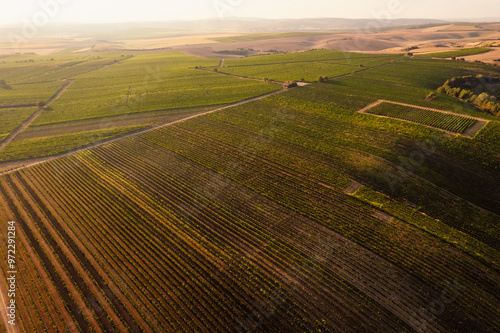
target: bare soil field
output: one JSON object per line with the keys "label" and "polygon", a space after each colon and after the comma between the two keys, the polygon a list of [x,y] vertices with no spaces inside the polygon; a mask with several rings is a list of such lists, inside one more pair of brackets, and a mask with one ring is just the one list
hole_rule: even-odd
{"label": "bare soil field", "polygon": [[[208,34],[201,34],[193,32],[182,34],[177,33],[170,36],[149,36],[133,38],[126,38],[122,36],[97,36],[93,38],[79,38],[75,35],[60,37],[49,36],[35,43],[30,43],[29,47],[22,44],[14,45],[7,40],[0,39],[0,55],[16,53],[33,53],[44,55],[55,53],[72,47],[75,53],[93,53],[99,51],[119,51],[123,50],[141,52],[149,50],[178,50],[194,56],[220,58],[219,51],[242,49],[251,49],[249,55],[277,52],[293,52],[314,49],[330,49],[376,53],[406,53],[410,47],[412,53],[425,53],[456,50],[462,48],[480,46],[487,42],[498,41],[500,37],[499,24],[492,24],[476,25],[470,24],[452,23],[426,27],[409,27],[390,29],[383,29],[379,32],[371,30],[334,31],[321,34],[310,34],[286,37],[276,38],[271,34],[261,34],[260,39],[234,42],[217,42],[216,38],[233,37],[237,40],[241,34],[216,33]],[[498,53],[476,56],[470,59],[491,62],[494,57],[498,57]],[[242,56],[225,54],[224,58],[233,58]]]}
{"label": "bare soil field", "polygon": [[156,38],[133,39],[125,40],[119,40],[119,42],[123,43],[123,47],[126,49],[140,49],[157,48],[161,48],[177,46],[183,45],[204,44],[209,44],[216,43],[212,38],[217,38],[229,36],[226,34],[215,34],[213,35],[203,35],[183,36],[179,36]]}
{"label": "bare soil field", "polygon": [[463,57],[464,58],[468,61],[480,61],[488,63],[493,63],[500,64],[500,61],[494,61],[500,59],[500,48],[495,48],[490,51],[490,52],[474,55]]}
{"label": "bare soil field", "polygon": [[[269,50],[273,50],[281,52],[289,52],[302,51],[310,49],[333,49],[345,51],[355,51],[373,53],[405,53],[410,48],[417,47],[410,52],[417,53],[425,53],[450,51],[479,46],[486,42],[500,39],[500,32],[477,26],[472,26],[451,24],[419,29],[410,29],[406,28],[377,33],[363,31],[355,33],[334,33],[322,35],[311,35],[228,43],[209,43],[189,45],[180,45],[172,48],[191,55],[209,57],[221,57],[215,52],[224,50],[247,49],[255,49],[255,54],[264,53]],[[495,54],[481,55],[470,60],[492,61]]]}

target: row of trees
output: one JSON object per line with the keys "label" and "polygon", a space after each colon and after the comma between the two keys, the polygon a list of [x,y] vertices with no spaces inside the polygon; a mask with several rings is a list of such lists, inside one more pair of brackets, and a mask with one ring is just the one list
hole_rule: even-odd
{"label": "row of trees", "polygon": [[489,77],[481,75],[475,76],[466,76],[453,78],[447,81],[443,86],[439,87],[437,91],[462,100],[468,103],[472,104],[485,111],[497,116],[500,116],[500,102],[497,96],[500,96],[500,89],[494,87],[498,84],[500,88],[500,77]]}

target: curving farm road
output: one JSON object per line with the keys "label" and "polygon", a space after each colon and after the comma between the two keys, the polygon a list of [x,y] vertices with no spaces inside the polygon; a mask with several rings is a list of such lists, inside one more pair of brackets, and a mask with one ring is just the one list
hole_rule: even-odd
{"label": "curving farm road", "polygon": [[[279,90],[264,94],[226,105],[226,106],[211,110],[174,121],[166,124],[129,133],[125,134],[109,139],[93,143],[68,152],[46,157],[24,160],[23,162],[17,161],[7,161],[0,164],[0,168],[12,166],[14,168],[0,173],[0,177],[4,175],[23,169],[49,161],[74,154],[78,152],[106,144],[112,142],[147,132],[172,125],[194,118],[212,113],[258,100],[280,93],[286,90],[281,85]],[[19,167],[15,167],[21,163],[26,163]]]}
{"label": "curving farm road", "polygon": [[61,94],[65,92],[68,87],[75,81],[73,80],[68,80],[59,91],[50,98],[47,102],[45,106],[41,107],[35,112],[18,127],[7,136],[5,140],[4,139],[0,145],[0,151],[7,145],[11,142],[22,132],[45,110],[46,110],[48,106],[58,98]]}

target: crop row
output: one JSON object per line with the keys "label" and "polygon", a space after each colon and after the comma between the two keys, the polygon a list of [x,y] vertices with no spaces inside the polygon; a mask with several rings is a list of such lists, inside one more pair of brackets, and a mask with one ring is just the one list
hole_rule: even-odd
{"label": "crop row", "polygon": [[18,108],[16,109],[0,109],[0,138],[2,134],[8,134],[17,127],[37,110],[36,108]]}
{"label": "crop row", "polygon": [[[194,136],[192,125],[188,127],[189,132],[179,132],[176,128],[174,133],[165,136],[165,133],[162,134],[163,138],[155,133],[150,133],[146,135],[148,138],[156,134],[157,138],[153,141],[161,146],[166,147],[184,155],[190,159],[202,164],[212,169],[217,166],[213,164],[214,156],[220,156],[221,161],[219,166],[215,169],[231,177],[239,182],[246,184],[247,186],[251,186],[247,178],[243,178],[243,172],[239,171],[235,173],[223,165],[242,165],[231,159],[235,158],[224,154],[224,151],[220,148],[222,143],[218,142],[211,146],[204,137],[198,137],[190,143],[191,139],[188,141],[188,136]],[[281,179],[277,180],[270,179],[266,180],[262,179],[268,177],[269,169],[261,166],[254,168],[257,170],[261,170],[260,174],[264,174],[266,176],[260,176],[251,180],[254,182],[261,178],[262,184],[251,187],[261,193],[272,196],[274,200],[281,202],[289,207],[294,207],[290,205],[290,201],[289,197],[296,199],[302,197],[296,192],[291,192],[290,188],[281,188],[286,182]],[[201,142],[203,142],[204,149],[215,152],[209,158],[200,151],[196,154],[189,153],[190,150],[197,151],[196,145]],[[214,128],[214,124],[206,127],[211,129],[211,135],[218,135],[215,133],[220,133],[227,138],[228,129],[226,124],[225,126],[220,128]],[[315,198],[314,200],[309,196],[310,200],[313,200],[316,203],[316,210],[319,210],[318,205],[320,201]],[[241,129],[239,130],[235,130],[232,135],[240,135]],[[432,260],[431,258],[426,258],[425,260],[427,264],[431,264]],[[305,213],[307,210],[302,207],[296,210]],[[417,257],[421,255],[416,251],[414,259],[421,260]],[[168,128],[168,132],[173,132],[175,127]],[[428,274],[426,268],[422,272],[424,276]],[[413,252],[409,248],[405,255],[406,258],[407,254]],[[439,261],[434,264],[437,268],[440,266]],[[438,270],[434,268],[430,269],[436,274]],[[200,127],[196,128],[196,133],[200,133]],[[469,259],[464,258],[466,266],[466,262],[471,263]],[[275,192],[269,186],[277,187]],[[443,273],[442,279],[450,273]],[[262,155],[263,151],[257,151],[258,155]],[[361,232],[358,232],[355,237],[360,237]],[[283,193],[286,193],[287,198],[283,198]],[[230,115],[234,120],[234,112]],[[265,151],[272,151],[275,149],[273,148]],[[318,212],[316,212],[316,219],[318,216]],[[376,231],[372,238],[375,238]],[[319,220],[324,220],[324,218],[320,218]],[[293,183],[297,184],[297,180]],[[238,151],[235,146],[235,151]],[[194,120],[191,124],[196,122]],[[232,156],[238,156],[233,154]],[[270,184],[267,186],[264,184]],[[288,169],[286,172],[289,173]]]}
{"label": "crop row", "polygon": [[[238,233],[233,234],[233,236],[226,235],[224,238],[230,239],[234,238],[234,235],[237,234],[241,234],[241,231]],[[145,170],[142,170],[141,175],[150,173],[150,171],[148,171],[148,168],[145,168]],[[238,207],[238,210],[235,209],[231,211],[238,212],[244,209],[242,208],[244,207]],[[111,163],[115,166],[116,165],[124,165],[121,163]],[[246,235],[245,238],[247,241],[252,238],[249,238],[249,235]],[[226,200],[229,199],[231,198],[226,198],[226,195],[223,196]],[[169,170],[172,170],[172,166],[171,167],[170,165]],[[123,161],[120,162],[123,162],[131,159],[127,159]],[[107,164],[109,163],[109,159],[106,163]],[[158,179],[161,179],[160,176],[158,176]],[[235,202],[231,201],[233,205],[235,204],[233,203]],[[219,206],[221,210],[222,207]],[[290,256],[290,255],[291,254],[287,255]]]}
{"label": "crop row", "polygon": [[383,103],[368,110],[367,113],[385,116],[417,123],[420,124],[433,127],[455,133],[463,133],[468,128],[475,124],[476,120],[472,118],[429,110],[413,108],[387,103]]}
{"label": "crop row", "polygon": [[[227,200],[227,193],[225,188],[224,190],[224,194],[221,194],[221,199],[218,198],[220,197],[214,198],[218,201],[223,199]],[[235,197],[231,197],[231,201],[233,204],[239,200],[235,199],[238,197],[236,195]],[[234,209],[231,211],[238,212],[244,208],[240,206],[237,210]],[[287,231],[285,230],[287,229],[282,229],[281,231],[280,229],[278,235],[282,234]],[[147,147],[145,147],[140,150],[144,152],[148,151]],[[168,170],[172,171],[172,165],[168,165]],[[121,163],[112,163],[112,165],[124,165]],[[140,173],[142,176],[142,174],[147,172],[147,168]],[[196,173],[189,173],[191,176],[194,174],[196,175]],[[290,254],[287,254],[287,257],[290,258]],[[121,161],[123,162],[130,159],[128,159]],[[106,164],[107,165],[109,164],[109,160]],[[148,150],[150,151],[154,151],[150,149]],[[162,178],[157,178],[160,179]]]}
{"label": "crop row", "polygon": [[[160,72],[135,77],[122,76],[109,79],[105,78],[79,78],[52,106],[52,110],[41,115],[33,124],[37,125],[109,116],[116,116],[136,112],[141,112],[219,104],[231,103],[277,90],[279,88],[277,84],[273,84],[230,77],[199,71],[185,69],[183,77],[171,77],[167,67]],[[189,73],[202,73],[194,76]]]}
{"label": "crop row", "polygon": [[362,69],[358,66],[329,63],[310,62],[302,63],[298,62],[296,63],[289,63],[281,65],[264,65],[250,66],[228,67],[218,70],[221,72],[227,73],[235,75],[256,78],[266,78],[270,80],[285,82],[286,81],[298,81],[303,79],[306,81],[316,81],[319,76],[325,76],[332,77],[351,73]]}
{"label": "crop row", "polygon": [[[182,281],[182,280],[179,281],[175,284],[177,285],[181,286],[180,285]],[[187,299],[186,297],[188,296],[184,296],[182,299],[186,300]],[[192,318],[194,318],[192,313],[190,316]],[[150,265],[152,266],[148,266],[151,267],[155,267],[155,265]],[[164,272],[168,272],[171,270],[169,269]],[[157,296],[156,296],[152,299],[157,299]],[[160,266],[163,267],[163,266],[164,265]],[[187,253],[189,253],[188,251]]]}
{"label": "crop row", "polygon": [[285,54],[267,55],[247,57],[238,59],[226,59],[224,63],[231,67],[236,66],[269,65],[274,64],[278,66],[288,63],[300,63],[320,61],[333,61],[347,65],[354,64],[363,59],[372,59],[376,58],[383,59],[395,59],[399,56],[373,55],[369,55],[352,52],[345,52],[333,50],[311,50],[313,51],[289,53]]}
{"label": "crop row", "polygon": [[[91,252],[96,261],[85,263],[86,273],[95,278],[94,287],[87,289],[75,280],[84,294],[94,300],[99,289],[115,307],[101,306],[107,314],[120,313],[120,319],[130,315],[147,328],[224,331],[237,328],[239,321],[254,313],[263,318],[271,311],[280,322],[263,320],[262,328],[273,329],[297,325],[303,329],[337,327],[345,331],[390,329],[399,318],[411,327],[410,313],[432,299],[437,282],[460,272],[481,269],[462,256],[457,267],[443,270],[439,263],[449,261],[449,252],[427,236],[401,224],[385,225],[371,217],[372,210],[345,196],[340,189],[327,189],[302,173],[261,157],[241,153],[237,146],[220,139],[174,126],[35,167],[13,177],[8,183],[21,198],[29,193],[32,200],[21,199],[22,205],[36,217],[39,208],[47,218],[39,222],[61,227],[51,231],[38,224],[49,241],[56,231],[72,249],[82,262]],[[380,257],[361,250],[362,246],[404,266],[413,282],[407,284],[383,274],[387,263]],[[353,251],[335,248],[322,246],[321,234],[331,235],[326,240],[338,239],[331,229],[357,241],[360,245],[348,242]],[[428,243],[440,250],[422,259],[419,249],[410,244]],[[431,328],[438,331],[453,323],[441,317]],[[393,231],[406,234],[406,243],[392,238]],[[281,301],[274,299],[277,290],[285,290]],[[213,132],[228,133],[228,128],[223,126]],[[428,281],[417,289],[418,277]],[[326,318],[326,324],[315,324],[317,318]],[[119,310],[117,300],[124,304],[125,310]],[[486,303],[490,298],[478,290]],[[229,128],[229,134],[236,135],[239,131]],[[73,246],[67,236],[76,237]],[[100,276],[107,281],[105,285],[98,281]],[[405,273],[396,267],[399,276]],[[95,312],[101,323],[105,320]],[[389,242],[398,246],[386,247]]]}
{"label": "crop row", "polygon": [[[477,168],[471,169],[458,168],[450,157],[439,152],[438,147],[427,144],[420,144],[400,133],[404,131],[398,126],[379,121],[376,117],[353,117],[349,112],[341,112],[336,109],[325,109],[306,103],[300,104],[295,101],[278,109],[271,103],[260,101],[252,104],[251,108],[243,107],[232,109],[232,112],[219,112],[203,118],[193,119],[188,123],[179,123],[179,127],[227,142],[278,162],[284,167],[296,169],[313,176],[320,181],[343,190],[350,182],[346,175],[369,182],[388,174],[399,177],[403,165],[414,171],[411,164],[400,165],[402,156],[414,156],[414,152],[433,153],[433,159],[424,159],[425,166],[454,178],[453,183],[468,184],[469,188],[478,189],[483,197],[495,198],[487,194],[497,192],[497,187],[487,181],[492,179],[491,175],[483,175]],[[491,245],[497,243],[494,238],[498,228],[493,215],[478,217],[476,212],[463,209],[457,215],[455,207],[466,205],[456,197],[452,200],[457,204],[450,204],[449,194],[434,186],[430,186],[421,179],[425,174],[406,177],[404,182],[398,182],[411,196],[404,195],[406,199],[423,204],[425,197],[431,205],[430,215],[442,220],[447,224],[466,232]],[[371,163],[373,170],[370,175],[365,168],[366,163]],[[431,129],[418,129],[418,134],[432,133]],[[409,127],[403,129],[410,135],[417,131]],[[387,178],[381,178],[382,185],[387,185]],[[284,99],[278,96],[273,98],[281,103]],[[477,227],[488,224],[487,229]],[[484,203],[483,199],[478,201],[479,204]],[[427,194],[423,199],[421,193]]]}
{"label": "crop row", "polygon": [[0,89],[0,106],[5,106],[21,104],[35,104],[41,101],[47,101],[52,96],[61,88],[62,84],[59,80],[54,82],[26,84],[18,84],[9,86],[12,89]]}
{"label": "crop row", "polygon": [[[158,292],[161,296],[162,302],[156,303],[158,307],[162,308],[172,296],[169,296],[173,289],[167,289],[167,286],[161,286],[165,283],[160,281],[171,281],[170,283],[178,288],[174,289],[182,293],[183,297],[173,298],[171,302],[176,303],[187,311],[181,320],[184,325],[190,325],[184,327],[197,327],[202,330],[204,326],[194,320],[194,313],[197,313],[197,316],[206,316],[204,323],[208,327],[214,327],[214,329],[219,330],[215,327],[221,329],[227,325],[231,325],[228,327],[235,327],[235,320],[239,318],[238,314],[225,324],[222,322],[218,325],[216,320],[223,320],[223,318],[217,319],[213,317],[213,313],[209,310],[216,308],[222,304],[226,304],[228,306],[236,301],[231,301],[228,303],[229,299],[223,299],[224,302],[218,301],[211,301],[209,295],[215,296],[219,294],[218,289],[222,295],[234,295],[236,298],[240,293],[242,297],[239,302],[241,302],[245,299],[246,295],[252,295],[253,300],[259,300],[258,293],[247,291],[242,294],[241,288],[243,287],[238,279],[244,278],[248,279],[249,278],[247,269],[239,270],[232,275],[232,277],[226,273],[220,276],[216,276],[208,280],[208,285],[202,285],[204,289],[197,289],[196,286],[191,283],[187,286],[184,287],[182,281],[190,281],[185,274],[192,276],[199,276],[200,279],[206,279],[206,272],[217,272],[212,269],[203,268],[203,265],[207,264],[206,256],[202,256],[202,251],[196,250],[196,248],[186,248],[187,244],[192,244],[192,241],[186,240],[187,235],[196,235],[191,228],[179,235],[185,235],[176,242],[174,237],[175,233],[170,224],[165,223],[167,221],[172,221],[168,223],[171,223],[178,221],[172,214],[167,215],[162,215],[172,210],[183,202],[187,205],[191,205],[195,208],[201,208],[200,203],[196,204],[192,202],[193,195],[183,194],[174,188],[182,186],[182,183],[177,182],[174,187],[170,186],[166,188],[165,178],[165,174],[157,171],[153,168],[147,166],[140,163],[135,166],[129,164],[128,166],[126,161],[131,161],[131,156],[126,156],[118,161],[119,156],[118,153],[121,149],[118,150],[118,151],[109,156],[111,152],[107,152],[99,158],[104,159],[105,164],[112,164],[114,168],[120,167],[121,168],[128,168],[121,173],[121,178],[126,174],[138,175],[133,177],[138,177],[141,175],[147,178],[140,181],[136,180],[136,184],[132,183],[130,178],[126,177],[123,181],[118,181],[117,177],[120,173],[109,173],[107,177],[114,179],[114,182],[117,182],[120,187],[120,194],[117,193],[118,188],[112,192],[110,192],[113,187],[104,188],[94,181],[92,175],[95,175],[98,170],[104,170],[101,168],[97,167],[96,162],[92,162],[91,160],[83,160],[83,164],[75,165],[74,164],[77,160],[56,163],[54,162],[50,168],[39,166],[37,173],[42,172],[39,170],[46,170],[49,174],[40,173],[37,178],[32,174],[27,174],[23,176],[23,178],[30,179],[42,179],[44,183],[35,187],[38,189],[45,188],[49,188],[52,194],[52,191],[61,193],[60,194],[57,199],[62,201],[59,207],[69,207],[64,209],[68,213],[74,211],[86,214],[95,215],[95,217],[104,222],[100,224],[101,228],[105,228],[106,232],[103,233],[99,228],[99,224],[94,224],[93,222],[94,227],[88,226],[84,228],[85,225],[94,219],[90,216],[83,215],[78,218],[74,217],[74,221],[79,224],[78,228],[81,228],[78,234],[76,229],[73,234],[81,235],[84,233],[88,239],[93,239],[90,237],[99,237],[99,240],[92,243],[98,250],[96,253],[102,252],[106,248],[112,249],[117,246],[117,243],[124,247],[121,251],[117,249],[107,260],[113,262],[121,252],[122,253],[127,255],[121,257],[124,259],[128,257],[133,253],[144,253],[145,258],[136,258],[135,264],[127,264],[126,260],[122,265],[122,267],[130,267],[134,271],[133,267],[138,267],[143,266],[144,270],[141,272],[136,272],[131,276],[134,276],[134,280],[128,285],[139,283],[144,276],[151,276],[151,278],[143,282],[143,284],[136,287],[132,286],[132,290],[130,297],[134,298],[137,293],[139,293],[136,288],[140,290],[149,285],[149,288],[153,287],[154,289],[150,291],[152,293],[150,297],[152,303],[154,299],[158,299]],[[220,244],[221,249],[227,249],[227,246],[232,243],[235,246],[241,247],[243,244],[248,243],[247,248],[249,245],[248,252],[252,247],[259,252],[258,248],[262,247],[261,253],[258,258],[255,259],[259,264],[261,272],[265,272],[265,275],[270,275],[276,278],[280,276],[279,271],[288,271],[290,280],[291,279],[300,281],[304,279],[303,272],[294,273],[294,266],[298,264],[300,268],[300,261],[289,262],[290,258],[301,258],[302,256],[297,257],[297,250],[287,247],[283,248],[279,246],[281,254],[277,258],[274,250],[269,252],[271,249],[269,241],[261,240],[255,240],[258,242],[253,245],[251,245],[253,241],[251,235],[260,230],[260,229],[251,225],[256,223],[260,220],[265,221],[266,219],[259,218],[258,216],[251,220],[253,223],[248,224],[250,234],[241,234],[242,230],[233,222],[240,221],[246,221],[250,222],[249,218],[243,219],[244,215],[239,218],[237,218],[231,214],[241,214],[239,207],[234,207],[228,206],[224,209],[220,202],[217,206],[217,211],[220,213],[215,213],[215,207],[203,210],[203,213],[196,222],[199,226],[204,225],[203,231],[203,238],[214,239]],[[316,283],[312,283],[308,290],[315,295],[316,302],[311,303],[308,299],[307,294],[297,293],[296,288],[291,290],[298,295],[294,295],[290,300],[297,298],[297,296],[300,301],[298,308],[287,303],[288,304],[286,308],[277,309],[276,311],[287,311],[292,313],[296,313],[298,319],[299,318],[306,318],[312,316],[302,312],[308,309],[313,313],[316,313],[325,311],[320,308],[318,304],[326,304],[330,310],[333,307],[337,308],[336,312],[341,311],[346,311],[342,320],[337,320],[337,324],[334,326],[345,327],[347,331],[359,326],[343,326],[347,325],[346,318],[351,318],[349,322],[355,318],[359,321],[361,317],[361,313],[356,310],[364,301],[360,302],[363,298],[361,292],[358,296],[354,296],[359,293],[359,291],[354,293],[349,288],[345,289],[346,282],[341,280],[334,283],[338,286],[330,285],[339,279],[332,268],[320,267],[324,265],[319,265],[318,271],[322,272],[321,277],[325,274],[331,276],[328,280],[328,285],[323,287],[330,291],[336,290],[340,295],[333,298],[334,294],[330,294],[329,298],[327,297],[320,297],[321,291],[322,289],[318,287],[313,287]],[[160,209],[161,215],[153,219],[151,214],[159,214],[154,212],[159,209],[159,208],[154,205],[154,200],[149,202],[127,202],[132,198],[137,197],[137,190],[138,190],[145,195],[148,195],[151,199],[155,196],[161,197],[164,201],[161,206],[165,209]],[[363,330],[369,330],[370,325],[374,325],[377,321],[371,316],[377,312],[370,303],[366,303],[367,311],[368,316],[364,324],[360,323],[356,325],[364,325],[358,327],[364,327]],[[264,285],[260,284],[256,284],[254,288],[257,288],[263,290],[267,290],[264,295],[269,295],[279,286],[273,283],[269,285],[266,289],[263,289]],[[185,168],[184,163],[178,163],[176,174],[183,175],[183,182],[187,181],[191,178],[182,172]],[[144,231],[143,238],[147,242],[143,246],[142,242],[138,244],[134,239],[139,232],[140,234],[141,229]],[[132,230],[125,233],[124,227],[128,225],[131,221],[136,221],[135,234]],[[246,309],[240,312],[240,316],[246,313],[251,313],[256,310],[251,308],[255,306],[251,303],[247,305]],[[67,186],[62,189],[54,184],[50,179],[54,179],[56,177]],[[345,310],[341,310],[342,306],[338,309],[334,302],[341,302],[342,298],[344,302],[349,302],[350,305],[346,304]],[[172,316],[171,312],[166,309],[162,310],[163,315],[159,318],[169,318]],[[385,327],[390,326],[393,320],[386,317],[381,323]],[[25,189],[34,186],[27,184],[28,180],[22,181],[22,178],[18,179]],[[176,279],[171,275],[178,271],[179,273],[188,270],[180,276],[183,278]],[[222,196],[226,201],[225,205],[233,205],[231,197]],[[189,189],[199,188],[199,186],[186,186],[187,184],[183,186],[183,191],[187,191]],[[223,233],[224,228],[229,228],[227,227],[236,228],[231,234],[226,233],[230,230]],[[159,223],[165,228],[170,228],[162,231],[162,228],[157,228],[151,229],[153,226]],[[197,256],[201,256],[199,260],[193,261],[185,261],[189,258],[194,258],[195,253]],[[87,201],[86,208],[82,207],[76,200],[81,201]],[[43,207],[49,203],[44,199],[45,203],[39,202],[36,206]],[[126,192],[124,192],[122,186],[128,185],[132,187]],[[215,290],[207,293],[209,286],[217,286]],[[274,237],[276,237],[285,230],[277,229]],[[197,299],[196,302],[191,301],[191,295],[197,295]],[[182,198],[183,201],[174,201],[169,205],[167,200],[178,200]],[[168,182],[175,182],[175,177],[172,175]],[[119,199],[125,193],[128,200]],[[134,248],[126,249],[132,246],[132,244],[137,244],[138,248]],[[157,271],[153,267],[162,267],[162,269]],[[152,155],[150,154],[149,158],[153,158],[157,156],[157,154]],[[235,289],[234,283],[240,285],[240,287]],[[134,154],[136,160],[141,155]],[[76,201],[68,202],[68,197]],[[151,179],[152,183],[146,182],[146,179]],[[151,244],[148,249],[141,247],[148,246],[147,244]],[[171,249],[171,252],[164,253],[167,249]],[[47,216],[56,213],[50,213],[46,211]],[[276,327],[271,323],[267,323],[271,327]],[[175,222],[181,227],[183,223]],[[45,195],[55,196],[48,192]],[[133,208],[137,205],[144,208]],[[84,238],[80,236],[80,240],[84,242]],[[325,303],[317,303],[320,299]],[[40,196],[41,195],[40,190],[36,190]],[[370,269],[370,265],[364,265],[369,269]],[[164,290],[165,294],[161,294],[161,290]],[[133,213],[128,219],[126,216]],[[207,307],[202,307],[206,302]],[[203,176],[199,181],[203,182]],[[260,296],[264,302],[264,296]],[[117,216],[113,214],[120,212]],[[175,262],[178,262],[177,266],[174,265]],[[172,169],[172,164],[171,166],[167,169]],[[228,244],[228,239],[232,241]],[[306,279],[302,283],[306,284]],[[322,314],[327,316],[327,312]],[[300,322],[304,323],[302,319],[300,319]],[[339,289],[340,286],[344,286],[343,288]],[[292,318],[287,317],[289,321]],[[146,209],[149,204],[150,208]],[[350,300],[353,296],[355,299]],[[135,168],[136,172],[132,172]],[[212,214],[213,218],[209,218]],[[157,261],[161,259],[161,263]],[[315,279],[319,279],[318,275]],[[193,311],[189,311],[192,307]],[[329,318],[329,320],[333,320],[333,318]],[[137,214],[132,212],[137,211]],[[221,215],[221,212],[226,212]],[[259,273],[257,274],[262,275],[263,273]],[[237,275],[240,278],[236,279]],[[228,284],[229,281],[234,281],[232,282]],[[102,177],[100,181],[104,180]],[[69,185],[73,183],[76,185]],[[232,261],[235,263],[239,261]],[[233,285],[231,292],[231,285]],[[181,291],[186,290],[185,293]],[[193,312],[195,308],[197,311]],[[31,182],[36,180],[30,180]],[[109,182],[108,185],[112,185]],[[156,190],[155,187],[159,187]],[[155,195],[152,198],[151,195]],[[146,197],[142,200],[146,200]],[[142,223],[136,223],[140,221]],[[158,244],[155,247],[154,244]],[[224,289],[230,287],[230,289]],[[169,293],[168,290],[172,290]],[[226,313],[223,310],[222,313]],[[309,325],[304,327],[310,327]],[[36,181],[38,184],[39,180]],[[138,162],[137,160],[134,164]],[[176,192],[177,194],[173,196]],[[107,216],[106,214],[111,214]],[[166,236],[161,236],[163,234]],[[103,175],[99,177],[105,176]],[[164,194],[168,193],[168,195]],[[178,197],[178,199],[174,198]],[[139,214],[141,215],[134,215]]]}

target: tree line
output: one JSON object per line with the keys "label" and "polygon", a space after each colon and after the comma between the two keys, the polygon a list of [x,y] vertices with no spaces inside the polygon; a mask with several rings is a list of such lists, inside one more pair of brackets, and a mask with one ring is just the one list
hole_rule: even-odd
{"label": "tree line", "polygon": [[443,93],[453,97],[458,98],[479,108],[495,116],[500,116],[500,102],[498,96],[500,96],[500,77],[490,77],[481,75],[471,76],[456,77],[446,81],[445,84],[437,89],[437,93]]}

